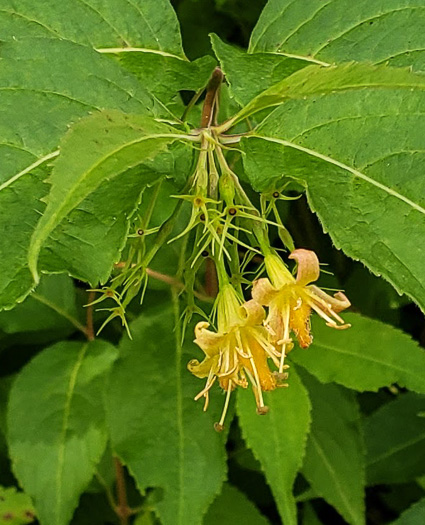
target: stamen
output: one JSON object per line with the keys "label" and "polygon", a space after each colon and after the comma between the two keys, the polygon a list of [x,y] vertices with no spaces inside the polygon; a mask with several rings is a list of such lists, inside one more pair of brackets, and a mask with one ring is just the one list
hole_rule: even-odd
{"label": "stamen", "polygon": [[288,343],[287,342],[289,338],[289,330],[290,310],[289,305],[286,305],[285,311],[284,324],[284,328],[283,343],[281,352],[281,356],[279,368],[279,373],[282,373],[284,368],[284,363],[286,355],[286,347]]}
{"label": "stamen", "polygon": [[257,402],[258,406],[257,408],[257,412],[265,407],[263,399],[261,385],[258,372],[253,357],[251,357],[250,360],[253,370],[257,385],[257,392],[258,398]]}
{"label": "stamen", "polygon": [[223,431],[224,427],[224,422],[227,412],[229,404],[231,392],[232,390],[232,380],[229,380],[228,389],[227,388],[226,398],[222,414],[219,422],[214,424],[214,427],[217,432],[219,432]]}

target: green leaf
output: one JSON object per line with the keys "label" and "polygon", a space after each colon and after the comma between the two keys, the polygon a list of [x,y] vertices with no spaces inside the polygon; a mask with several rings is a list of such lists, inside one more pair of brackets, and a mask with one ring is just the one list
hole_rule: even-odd
{"label": "green leaf", "polygon": [[[184,61],[175,57],[166,56],[150,53],[123,53],[119,55],[121,65],[131,72],[140,79],[143,84],[149,86],[149,91],[165,104],[177,103],[180,90],[198,91],[206,86],[213,70],[216,65],[216,61],[210,56],[206,56],[192,62]],[[184,105],[180,102],[182,113],[184,109]]]}
{"label": "green leaf", "polygon": [[[113,61],[85,47],[73,43],[54,39],[38,38],[2,43],[0,53],[0,227],[3,233],[0,237],[0,308],[9,307],[27,295],[33,283],[27,264],[27,253],[31,235],[43,209],[40,199],[45,197],[48,187],[43,182],[49,171],[49,163],[58,156],[57,146],[61,137],[67,130],[70,123],[93,111],[103,108],[110,108],[142,114],[149,113],[153,105],[152,99],[138,81]],[[54,74],[51,66],[55,63]]]}
{"label": "green leaf", "polygon": [[321,0],[269,0],[252,33],[249,52],[275,52],[283,54],[297,55],[305,59],[325,61],[331,63],[339,63],[351,60],[379,63],[388,62],[395,66],[412,65],[418,70],[425,69],[425,36],[423,30],[425,22],[425,6],[421,0],[408,0],[401,2],[397,0],[382,0],[371,2],[367,0],[359,0],[354,3],[349,0],[330,0],[325,3]]}
{"label": "green leaf", "polygon": [[310,375],[302,374],[303,382],[308,389],[312,405],[312,422],[311,429],[307,443],[306,453],[302,472],[315,492],[338,510],[347,522],[353,525],[361,525],[365,523],[364,489],[365,483],[365,454],[362,434],[360,426],[360,413],[355,397],[353,393],[336,385],[322,385]]}
{"label": "green leaf", "polygon": [[[244,138],[242,144],[246,153],[245,167],[257,190],[266,188],[283,174],[303,180],[307,188],[307,196],[311,209],[317,213],[325,231],[329,232],[335,245],[352,258],[360,260],[376,274],[384,276],[400,293],[405,292],[425,310],[425,275],[423,271],[422,239],[425,234],[425,189],[422,175],[425,158],[423,147],[424,121],[419,109],[425,100],[425,77],[402,70],[382,67],[369,69],[368,66],[348,65],[340,68],[305,68],[283,82],[289,84],[285,96],[291,92],[295,98],[282,104],[269,115],[257,131],[269,144],[263,151],[258,138]],[[289,85],[294,78],[293,92]],[[308,72],[310,77],[302,79]]]}
{"label": "green leaf", "polygon": [[255,505],[241,492],[232,485],[225,483],[219,496],[215,499],[204,518],[203,525],[231,525],[243,521],[244,525],[267,525],[269,522],[259,511]]}
{"label": "green leaf", "polygon": [[[161,124],[149,117],[109,111],[95,113],[73,126],[61,144],[61,154],[56,162],[50,179],[51,185],[47,207],[34,232],[29,251],[29,266],[37,282],[37,261],[41,248],[49,236],[81,202],[95,192],[102,182],[108,182],[122,174],[133,175],[133,184],[129,186],[134,196],[127,211],[125,208],[120,212],[124,230],[122,238],[126,233],[128,215],[132,214],[140,199],[140,195],[145,185],[154,182],[156,178],[155,173],[149,172],[135,184],[134,176],[139,174],[132,171],[145,161],[152,159],[171,143],[179,139],[182,135],[166,125]],[[123,204],[120,194],[103,194],[99,220],[109,215],[110,208],[115,209],[114,200],[118,199],[119,203]],[[112,252],[106,272],[101,276],[95,274],[90,280],[95,283],[100,278],[101,282],[108,278],[111,268],[122,246],[109,246]]]}
{"label": "green leaf", "polygon": [[425,521],[425,498],[423,498],[408,509],[404,512],[403,512],[399,518],[391,523],[391,525],[422,525]]}
{"label": "green leaf", "polygon": [[378,321],[369,319],[353,313],[343,314],[345,322],[351,323],[352,327],[343,331],[332,330],[320,319],[313,317],[313,325],[312,332],[314,336],[313,344],[307,349],[295,349],[291,354],[291,359],[302,366],[324,383],[335,382],[359,391],[376,391],[380,388],[395,383],[419,393],[425,393],[425,378],[423,372],[425,365],[425,351],[421,348],[406,334],[397,329]]}
{"label": "green leaf", "polygon": [[36,293],[31,294],[22,304],[16,306],[13,310],[9,311],[0,312],[0,329],[7,334],[13,334],[21,332],[30,332],[47,331],[51,330],[62,333],[64,337],[72,332],[72,326],[76,327],[81,330],[84,328],[78,321],[77,312],[75,301],[75,290],[73,282],[69,277],[62,275],[53,275],[43,277],[38,288]]}
{"label": "green leaf", "polygon": [[223,436],[213,431],[213,422],[217,420],[211,412],[211,406],[205,414],[201,406],[192,399],[203,387],[202,382],[187,371],[186,365],[193,355],[193,345],[181,349],[179,329],[174,333],[176,321],[171,311],[161,308],[144,314],[131,324],[132,340],[125,338],[120,346],[120,357],[112,370],[109,388],[108,405],[109,422],[113,449],[129,469],[141,491],[149,487],[157,487],[163,490],[163,497],[154,504],[163,525],[195,525],[201,523],[203,514],[220,489],[225,475],[224,443]]}
{"label": "green leaf", "polygon": [[401,395],[395,400],[383,406],[366,419],[364,428],[367,453],[367,483],[373,485],[381,483],[401,483],[413,480],[417,477],[425,473],[425,420],[423,416],[425,409],[425,396],[412,393],[407,393]]}
{"label": "green leaf", "polygon": [[302,525],[322,525],[322,522],[318,517],[311,503],[307,502],[303,505],[302,520]]}
{"label": "green leaf", "polygon": [[0,486],[0,525],[22,525],[34,522],[34,516],[35,512],[30,498],[26,494],[17,491],[15,487],[11,487],[5,488]]}
{"label": "green leaf", "polygon": [[15,474],[25,491],[33,498],[38,518],[43,525],[67,525],[78,503],[79,498],[93,476],[96,464],[100,460],[106,445],[107,435],[102,397],[104,390],[105,376],[116,356],[116,350],[108,342],[96,341],[91,343],[61,342],[43,351],[26,366],[18,376],[11,390],[8,415],[8,444]]}
{"label": "green leaf", "polygon": [[[334,96],[339,93],[348,93],[352,96],[358,91],[364,97],[368,95],[367,89],[387,89],[392,88],[425,90],[425,79],[423,75],[414,75],[408,68],[401,69],[384,66],[372,66],[368,64],[349,63],[342,66],[325,67],[309,66],[297,71],[290,76],[273,85],[251,100],[231,121],[236,123],[254,113],[269,107],[281,105],[283,102],[296,99],[303,100],[302,105],[304,109],[308,104],[314,102],[307,97],[329,94]],[[275,120],[279,111],[275,111],[265,122],[264,127],[260,125],[261,135],[265,135],[264,131],[275,131],[283,129],[282,125],[276,127]],[[322,118],[326,117],[326,123],[339,122],[342,118],[331,113],[319,114]],[[346,117],[347,107],[343,105],[338,108],[339,112],[345,112],[343,116]],[[298,122],[299,127],[307,124],[305,115],[303,120]],[[309,118],[317,120],[317,109]],[[311,129],[302,128],[298,131],[305,133]],[[281,112],[287,112],[287,108],[283,107]],[[385,109],[381,100],[380,109]],[[363,119],[367,116],[362,113]],[[398,109],[393,107],[387,109]]]}
{"label": "green leaf", "polygon": [[155,51],[166,55],[170,53],[184,58],[178,21],[169,1],[165,0],[104,0],[100,2],[96,0],[81,1],[77,0],[69,0],[65,3],[59,3],[55,0],[45,0],[41,2],[33,2],[29,0],[20,0],[18,4],[12,0],[3,0],[0,12],[0,39],[4,40],[24,36],[36,36],[65,39],[97,48],[135,48],[141,52]]}
{"label": "green leaf", "polygon": [[295,502],[292,492],[295,477],[301,466],[305,451],[306,441],[310,426],[310,403],[308,394],[295,371],[291,368],[288,383],[289,389],[279,389],[268,394],[266,402],[270,409],[269,413],[263,417],[256,414],[253,392],[242,390],[238,391],[237,411],[242,429],[243,436],[247,444],[253,451],[255,456],[260,462],[264,470],[266,478],[274,495],[282,519],[286,525],[292,525],[297,523]]}
{"label": "green leaf", "polygon": [[309,62],[287,57],[280,55],[268,53],[249,54],[223,42],[217,35],[211,34],[211,40],[213,49],[226,76],[226,80],[230,85],[232,93],[238,103],[242,106],[246,104],[252,99],[270,87],[296,71],[309,64]]}

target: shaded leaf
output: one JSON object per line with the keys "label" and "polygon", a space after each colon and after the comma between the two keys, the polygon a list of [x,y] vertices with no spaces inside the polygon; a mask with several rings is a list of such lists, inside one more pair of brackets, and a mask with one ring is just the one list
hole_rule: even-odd
{"label": "shaded leaf", "polygon": [[312,405],[312,423],[307,445],[303,468],[303,473],[315,492],[330,504],[335,507],[348,523],[356,525],[365,524],[364,488],[365,484],[365,453],[360,423],[360,412],[353,393],[336,385],[322,385],[310,375],[302,374],[303,381],[308,389]]}
{"label": "shaded leaf", "polygon": [[193,398],[202,387],[200,380],[190,375],[185,366],[192,356],[193,347],[181,348],[179,344],[180,333],[173,333],[175,319],[171,311],[163,309],[145,313],[131,324],[132,340],[125,338],[121,345],[120,357],[112,371],[109,388],[108,403],[109,422],[113,448],[133,475],[141,492],[148,487],[158,487],[162,495],[154,504],[162,523],[166,525],[193,525],[201,523],[203,514],[220,489],[225,473],[224,448],[223,437],[213,431],[213,422],[217,420],[211,412],[211,408],[205,414]]}
{"label": "shaded leaf", "polygon": [[331,63],[339,63],[352,60],[376,63],[387,62],[395,66],[412,65],[418,70],[425,69],[425,37],[423,30],[425,19],[425,6],[422,0],[407,0],[401,3],[397,0],[374,1],[360,0],[353,4],[350,0],[329,0],[325,2],[318,0],[269,0],[252,33],[249,52],[274,52],[299,55],[305,59],[325,61]]}
{"label": "shaded leaf", "polygon": [[232,525],[243,520],[244,525],[267,525],[269,522],[260,512],[257,508],[245,495],[232,485],[225,483],[220,494],[214,501],[210,507],[203,521],[203,525]]}
{"label": "shaded leaf", "polygon": [[423,498],[408,509],[404,512],[401,515],[398,519],[392,522],[392,525],[423,525],[425,518],[425,498]]}
{"label": "shaded leaf", "polygon": [[305,368],[323,382],[335,382],[360,391],[370,390],[375,391],[382,387],[396,383],[411,390],[421,393],[425,393],[425,380],[423,372],[425,364],[425,351],[421,348],[406,334],[397,329],[378,321],[369,319],[353,313],[344,314],[344,320],[352,325],[350,329],[343,331],[333,330],[326,326],[321,319],[313,317],[313,327],[314,341],[309,349],[298,349],[291,353],[291,359]]}
{"label": "shaded leaf", "polygon": [[53,275],[43,277],[37,290],[37,292],[28,297],[22,304],[18,305],[11,311],[5,311],[0,313],[0,329],[4,332],[10,334],[22,332],[32,332],[52,330],[62,332],[64,338],[72,331],[72,327],[78,324],[79,328],[84,328],[79,324],[77,315],[75,290],[73,282],[69,277],[62,275]]}
{"label": "shaded leaf", "polygon": [[425,420],[423,416],[425,409],[425,396],[412,393],[407,393],[401,395],[395,400],[383,406],[366,419],[364,428],[367,453],[367,478],[368,484],[389,483],[400,483],[412,480],[425,473]]}
{"label": "shaded leaf", "polygon": [[296,475],[301,466],[305,451],[306,441],[310,425],[310,403],[308,393],[293,368],[290,369],[289,389],[279,389],[268,394],[266,402],[270,409],[269,413],[263,417],[256,414],[254,397],[252,392],[240,389],[238,393],[237,411],[242,429],[243,436],[247,444],[253,451],[255,456],[260,462],[264,470],[266,478],[274,495],[282,519],[286,525],[297,524],[295,500],[292,493],[292,489]]}
{"label": "shaded leaf", "polygon": [[43,525],[68,525],[80,496],[89,483],[106,446],[107,435],[102,397],[104,390],[105,376],[116,356],[116,351],[108,342],[96,341],[91,343],[61,342],[43,351],[23,369],[17,378],[11,390],[8,413],[8,444],[15,474],[26,492],[33,498],[38,518]]}

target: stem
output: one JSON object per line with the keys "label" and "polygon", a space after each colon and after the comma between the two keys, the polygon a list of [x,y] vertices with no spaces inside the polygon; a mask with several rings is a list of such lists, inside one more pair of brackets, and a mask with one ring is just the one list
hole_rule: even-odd
{"label": "stem", "polygon": [[88,341],[92,341],[96,338],[95,337],[93,322],[93,304],[92,304],[95,299],[95,292],[90,290],[88,298],[88,303],[89,303],[86,310],[86,328],[85,330]]}
{"label": "stem", "polygon": [[115,508],[115,511],[118,516],[120,520],[120,525],[128,525],[128,518],[132,515],[132,511],[128,505],[127,494],[126,489],[125,478],[125,474],[123,466],[121,462],[118,457],[114,457],[114,461],[116,477],[117,495],[117,504]]}
{"label": "stem", "polygon": [[217,98],[220,86],[223,81],[224,77],[223,73],[219,67],[216,67],[213,72],[207,86],[207,91],[203,107],[201,121],[201,128],[205,128],[210,127],[213,121],[214,117],[214,113],[216,108]]}

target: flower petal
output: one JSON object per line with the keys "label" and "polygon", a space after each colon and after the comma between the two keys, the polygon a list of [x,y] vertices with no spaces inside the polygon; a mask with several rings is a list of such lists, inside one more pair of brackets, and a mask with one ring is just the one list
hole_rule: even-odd
{"label": "flower petal", "polygon": [[260,325],[264,321],[265,317],[265,311],[263,307],[255,300],[251,299],[242,305],[240,308],[241,315],[244,321],[245,326],[248,325]]}
{"label": "flower petal", "polygon": [[316,254],[312,250],[299,249],[295,249],[289,256],[290,259],[296,260],[297,264],[298,264],[296,281],[298,285],[305,286],[312,282],[316,282],[320,274],[320,270],[319,261]]}
{"label": "flower petal", "polygon": [[205,358],[201,363],[196,359],[192,359],[187,365],[188,370],[194,375],[199,378],[204,378],[209,376],[211,369],[215,375],[216,374],[219,355],[214,356]]}
{"label": "flower petal", "polygon": [[214,332],[208,330],[209,323],[202,321],[197,323],[195,327],[195,338],[194,342],[203,350],[207,357],[211,357],[218,354],[220,346],[222,343],[224,337],[222,334]]}
{"label": "flower petal", "polygon": [[253,300],[262,305],[269,306],[271,302],[276,296],[278,292],[273,286],[268,278],[262,278],[254,281],[251,295],[252,295]]}

